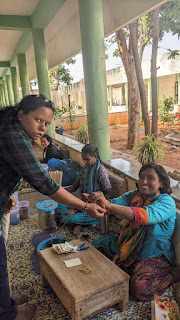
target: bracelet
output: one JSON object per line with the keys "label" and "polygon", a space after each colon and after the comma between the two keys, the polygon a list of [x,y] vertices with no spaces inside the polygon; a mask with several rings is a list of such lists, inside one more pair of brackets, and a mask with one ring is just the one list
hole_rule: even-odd
{"label": "bracelet", "polygon": [[81,210],[84,211],[88,210],[88,202],[86,202],[86,204],[84,208]]}

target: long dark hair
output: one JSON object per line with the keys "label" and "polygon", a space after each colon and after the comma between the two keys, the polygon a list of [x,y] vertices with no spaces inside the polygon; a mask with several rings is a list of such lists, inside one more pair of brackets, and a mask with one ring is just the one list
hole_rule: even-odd
{"label": "long dark hair", "polygon": [[144,170],[151,168],[154,169],[154,170],[157,174],[159,178],[159,180],[162,184],[163,185],[160,189],[161,194],[167,193],[168,194],[172,193],[172,191],[170,185],[170,181],[169,177],[164,168],[164,167],[155,163],[150,162],[142,166],[142,167],[139,172],[139,176]]}
{"label": "long dark hair", "polygon": [[9,107],[0,108],[0,129],[1,129],[6,125],[15,121],[17,121],[17,116],[19,111],[22,110],[26,116],[30,112],[34,111],[43,106],[50,108],[53,112],[54,114],[55,108],[53,102],[48,99],[45,95],[41,94],[37,95],[28,95],[23,98],[20,103],[14,106],[7,106]]}
{"label": "long dark hair", "polygon": [[50,142],[50,145],[52,143],[52,139],[48,134],[44,134],[41,138],[45,138],[46,140]]}
{"label": "long dark hair", "polygon": [[90,154],[88,155],[93,156],[97,155],[97,158],[100,160],[99,152],[97,147],[95,145],[91,144],[86,144],[82,149],[81,153],[84,154]]}

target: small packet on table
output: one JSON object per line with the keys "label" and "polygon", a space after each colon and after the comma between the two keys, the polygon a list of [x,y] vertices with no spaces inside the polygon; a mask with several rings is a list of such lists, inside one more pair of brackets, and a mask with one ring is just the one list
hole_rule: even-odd
{"label": "small packet on table", "polygon": [[74,252],[77,252],[78,250],[78,246],[72,245],[68,242],[64,242],[66,243],[54,244],[52,245],[53,251],[54,251],[59,254]]}

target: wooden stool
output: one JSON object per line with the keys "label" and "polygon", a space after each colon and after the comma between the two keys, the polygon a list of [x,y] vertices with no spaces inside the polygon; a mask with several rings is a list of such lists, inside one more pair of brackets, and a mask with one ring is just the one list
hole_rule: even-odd
{"label": "wooden stool", "polygon": [[[54,252],[52,248],[39,251],[40,258],[41,278],[44,286],[47,281],[51,286],[65,307],[71,315],[72,320],[81,320],[99,311],[118,303],[122,311],[127,309],[129,301],[129,276],[101,253],[86,241],[77,239],[70,242],[77,245],[85,241],[85,246],[90,245],[89,249],[75,253],[62,254],[60,255]],[[73,259],[78,258],[81,260],[82,264],[74,267],[67,268],[64,263],[65,260]],[[86,274],[79,270],[85,266],[89,267],[91,270],[91,274]]]}

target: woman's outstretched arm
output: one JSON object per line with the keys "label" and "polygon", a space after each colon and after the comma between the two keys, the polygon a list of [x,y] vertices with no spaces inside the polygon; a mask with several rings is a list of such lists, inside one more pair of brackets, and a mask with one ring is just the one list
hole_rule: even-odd
{"label": "woman's outstretched arm", "polygon": [[50,195],[49,196],[49,197],[57,202],[71,206],[79,209],[86,212],[93,218],[99,218],[103,217],[106,210],[99,206],[98,204],[94,203],[87,203],[77,198],[67,191],[62,187],[60,187],[56,192]]}

